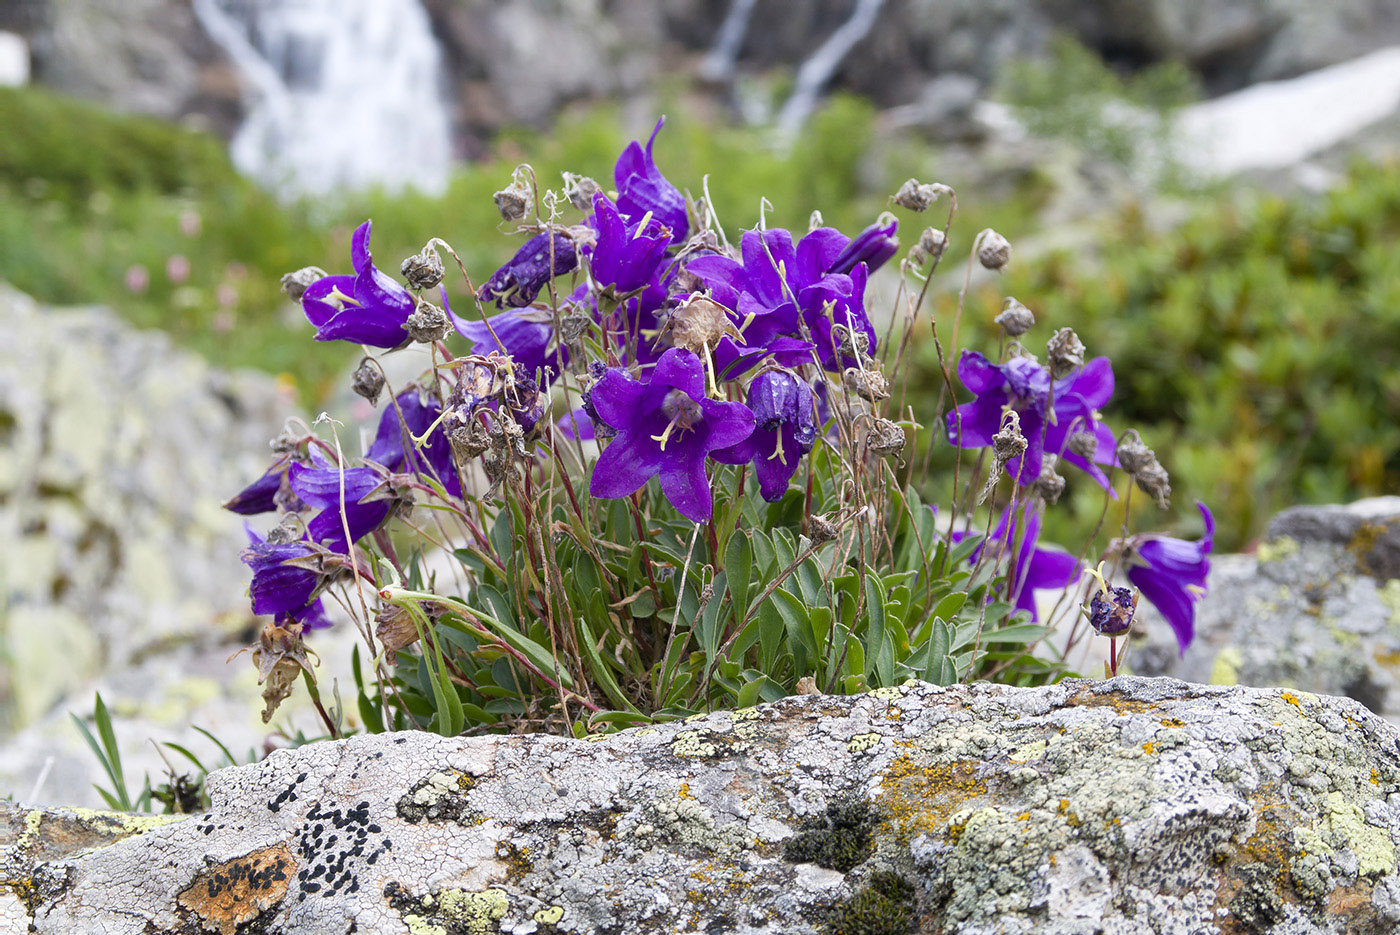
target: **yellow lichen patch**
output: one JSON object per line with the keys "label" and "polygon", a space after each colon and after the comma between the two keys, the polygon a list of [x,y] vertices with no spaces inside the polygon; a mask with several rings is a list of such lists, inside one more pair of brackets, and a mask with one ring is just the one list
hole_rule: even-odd
{"label": "yellow lichen patch", "polygon": [[695,796],[691,793],[689,783],[683,783],[679,786],[678,793],[678,798],[686,800],[694,800]]}
{"label": "yellow lichen patch", "polygon": [[853,753],[859,753],[869,749],[877,745],[881,738],[881,734],[874,732],[853,735],[847,743],[847,751]]}
{"label": "yellow lichen patch", "polygon": [[1289,704],[1293,705],[1301,710],[1302,705],[1297,696],[1290,692],[1284,691],[1279,694],[1280,699]]}
{"label": "yellow lichen patch", "polygon": [[283,899],[296,868],[296,861],[286,845],[277,845],[257,850],[243,856],[206,868],[177,898],[178,906],[197,915],[205,928],[212,928],[224,935],[232,935],[240,925],[251,921]]}
{"label": "yellow lichen patch", "polygon": [[646,727],[635,730],[634,736],[638,737],[651,736],[659,733],[656,728],[647,727]]}
{"label": "yellow lichen patch", "polygon": [[967,804],[968,800],[987,794],[987,784],[975,774],[981,762],[974,760],[960,760],[949,763],[921,765],[902,755],[882,774],[880,806],[886,826],[899,835],[908,837],[921,833],[944,830],[949,816]]}
{"label": "yellow lichen patch", "polygon": [[179,815],[138,815],[112,812],[76,807],[68,807],[60,811],[71,815],[92,830],[115,835],[126,835],[143,833],[182,820],[189,816]]}
{"label": "yellow lichen patch", "polygon": [[552,925],[556,924],[563,918],[564,910],[562,906],[555,905],[535,912],[533,916],[534,921],[540,924]]}
{"label": "yellow lichen patch", "polygon": [[1170,728],[1181,728],[1185,727],[1185,723],[1183,720],[1176,718],[1165,718],[1160,721],[1162,726]]}
{"label": "yellow lichen patch", "polygon": [[495,923],[505,916],[508,906],[507,894],[499,889],[490,889],[480,892],[469,892],[457,889],[447,889],[437,893],[438,908],[436,914],[439,918],[452,924],[455,929],[471,935],[488,935],[496,929]]}
{"label": "yellow lichen patch", "polygon": [[1366,823],[1364,812],[1353,802],[1349,802],[1341,792],[1332,792],[1325,797],[1326,821],[1331,831],[1343,837],[1359,859],[1359,873],[1364,876],[1390,874],[1396,870],[1395,849],[1389,834],[1385,829]]}
{"label": "yellow lichen patch", "polygon": [[1146,742],[1142,744],[1142,748],[1145,753],[1150,755],[1156,752],[1156,744],[1152,742]]}
{"label": "yellow lichen patch", "polygon": [[902,719],[902,709],[894,705],[888,705],[884,713],[886,718],[893,720],[898,720]]}
{"label": "yellow lichen patch", "polygon": [[1149,712],[1155,707],[1155,703],[1126,698],[1119,692],[1092,693],[1086,689],[1067,699],[1065,706],[1084,707],[1110,707],[1120,716],[1135,713]]}
{"label": "yellow lichen patch", "polygon": [[1240,668],[1243,662],[1243,655],[1237,647],[1228,647],[1223,649],[1218,653],[1213,661],[1209,679],[1210,684],[1215,685],[1228,686],[1238,684]]}

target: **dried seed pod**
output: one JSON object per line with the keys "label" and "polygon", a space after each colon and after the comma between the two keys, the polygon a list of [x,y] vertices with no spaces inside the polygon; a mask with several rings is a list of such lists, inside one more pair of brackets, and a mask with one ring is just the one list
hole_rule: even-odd
{"label": "dried seed pod", "polygon": [[1117,449],[1119,463],[1134,479],[1138,487],[1151,497],[1161,509],[1169,508],[1171,491],[1168,473],[1157,460],[1154,452],[1143,443],[1136,430],[1128,430],[1120,440]]}
{"label": "dried seed pod", "polygon": [[368,357],[364,357],[352,376],[351,386],[353,391],[374,405],[385,386],[385,377],[381,369]]}
{"label": "dried seed pod", "polygon": [[1073,453],[1081,457],[1092,459],[1098,451],[1098,438],[1094,432],[1073,432],[1068,439],[1068,449]]}
{"label": "dried seed pod", "polygon": [[1063,378],[1084,365],[1085,347],[1072,328],[1062,328],[1055,333],[1047,343],[1047,360],[1052,378],[1057,379]]}
{"label": "dried seed pod", "polygon": [[444,277],[445,269],[443,261],[437,250],[432,245],[424,246],[423,251],[407,258],[401,263],[401,272],[413,288],[421,290],[433,288],[439,285]]}
{"label": "dried seed pod", "polygon": [[1047,504],[1053,504],[1057,502],[1065,489],[1066,481],[1056,470],[1058,457],[1051,453],[1046,453],[1043,459],[1040,474],[1032,488],[1032,494],[1041,498]]}
{"label": "dried seed pod", "polygon": [[519,181],[513,181],[511,185],[505,189],[496,192],[493,197],[494,202],[503,219],[507,221],[517,221],[524,217],[528,208],[531,194],[528,186]]}
{"label": "dried seed pod", "polygon": [[887,379],[877,370],[852,367],[845,369],[842,380],[847,389],[864,399],[872,403],[890,398],[890,394]]}
{"label": "dried seed pod", "polygon": [[283,275],[280,281],[281,291],[293,301],[300,301],[306,289],[320,279],[329,275],[323,270],[314,266],[305,268]]}
{"label": "dried seed pod", "polygon": [[839,533],[839,525],[821,516],[814,514],[808,517],[808,535],[815,544],[836,539]]}
{"label": "dried seed pod", "polygon": [[995,321],[1008,337],[1018,337],[1026,333],[1036,322],[1032,311],[1013,297],[1008,297],[1001,312],[996,316]]}
{"label": "dried seed pod", "polygon": [[989,228],[983,231],[979,238],[977,254],[979,262],[983,267],[994,271],[1003,269],[1009,261],[1011,253],[1011,245],[1003,236]]}
{"label": "dried seed pod", "polygon": [[415,311],[410,315],[405,323],[405,327],[411,339],[420,343],[430,343],[441,340],[451,332],[453,327],[451,321],[443,309],[430,303],[420,301]]}
{"label": "dried seed pod", "polygon": [[938,183],[920,183],[917,179],[911,178],[903,183],[893,198],[894,204],[916,212],[924,212],[943,195],[952,193],[951,187]]}
{"label": "dried seed pod", "polygon": [[579,175],[569,172],[564,172],[563,177],[565,185],[564,192],[571,204],[577,209],[585,213],[591,213],[593,209],[593,202],[594,196],[602,191],[601,186],[593,178]]}
{"label": "dried seed pod", "polygon": [[866,442],[869,452],[882,456],[898,453],[905,447],[906,441],[904,429],[890,420],[883,418],[878,418],[873,421],[867,435]]}
{"label": "dried seed pod", "polygon": [[703,358],[707,349],[712,349],[726,333],[734,333],[735,329],[729,320],[724,307],[704,296],[695,296],[670,313],[670,336],[672,345],[690,350]]}

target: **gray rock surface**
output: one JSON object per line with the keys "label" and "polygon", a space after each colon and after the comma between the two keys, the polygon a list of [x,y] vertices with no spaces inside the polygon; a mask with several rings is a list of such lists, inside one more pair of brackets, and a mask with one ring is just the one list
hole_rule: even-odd
{"label": "gray rock surface", "polygon": [[1400,496],[1362,500],[1347,506],[1296,507],[1280,513],[1271,522],[1255,554],[1214,557],[1208,591],[1197,611],[1197,638],[1182,658],[1167,627],[1150,620],[1141,629],[1144,639],[1134,644],[1129,662],[1135,672],[1223,684],[1280,686],[1352,697],[1394,722],[1400,722]]}
{"label": "gray rock surface", "polygon": [[[266,374],[220,372],[159,333],[135,331],[106,310],[47,308],[0,283],[0,326],[7,338],[0,353],[0,789],[22,796],[36,791],[46,801],[99,804],[90,784],[102,774],[67,717],[92,711],[92,692],[100,689],[117,720],[123,754],[138,790],[145,769],[158,781],[165,769],[149,740],[175,740],[218,762],[218,752],[190,730],[191,723],[212,729],[240,755],[264,743],[255,673],[246,656],[228,664],[229,657],[256,638],[239,554],[246,543],[239,518],[218,505],[266,468],[267,444],[294,407]],[[317,643],[343,673],[337,636]],[[298,721],[314,734],[315,720]]]}
{"label": "gray rock surface", "polygon": [[855,697],[809,696],[581,741],[542,735],[446,739],[421,733],[388,734],[310,746],[210,777],[211,811],[169,823],[5,804],[0,815],[0,917],[34,932],[409,933],[770,933],[861,932],[1032,933],[1389,933],[1400,924],[1400,734],[1354,701],[1275,690],[1205,687],[1172,680],[1123,677],[1030,689],[983,685],[942,689],[916,682]]}

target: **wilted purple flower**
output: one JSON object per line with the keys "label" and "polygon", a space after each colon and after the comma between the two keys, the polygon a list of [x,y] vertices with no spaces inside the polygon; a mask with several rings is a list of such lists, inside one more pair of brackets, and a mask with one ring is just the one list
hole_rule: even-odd
{"label": "wilted purple flower", "polygon": [[670,233],[654,215],[644,222],[644,215],[631,222],[624,220],[617,207],[604,195],[600,193],[594,196],[594,221],[597,231],[597,241],[592,251],[591,266],[593,278],[600,286],[609,287],[619,296],[635,292],[652,282],[670,241]]}
{"label": "wilted purple flower", "polygon": [[308,505],[321,510],[307,524],[307,536],[313,542],[322,544],[332,551],[348,555],[350,545],[381,526],[388,518],[396,504],[392,497],[366,498],[384,483],[385,477],[372,468],[314,468],[294,463],[289,473],[289,482],[294,492]]}
{"label": "wilted purple flower", "polygon": [[325,614],[320,598],[312,598],[321,582],[319,574],[306,568],[284,563],[310,557],[315,552],[305,541],[285,543],[269,543],[249,526],[244,524],[250,545],[242,553],[241,560],[253,570],[253,578],[249,589],[254,614],[274,614],[279,624],[291,619],[300,622],[307,631],[328,627],[332,624]]}
{"label": "wilted purple flower", "polygon": [[673,348],[662,355],[644,384],[618,368],[611,368],[589,389],[589,402],[598,418],[618,433],[596,462],[589,490],[594,497],[624,498],[644,486],[651,477],[659,476],[662,491],[678,512],[695,522],[708,522],[712,512],[712,498],[705,472],[706,455],[715,449],[738,444],[754,430],[754,414],[742,403],[713,401],[706,397],[703,364],[691,351]]}
{"label": "wilted purple flower", "polygon": [[289,458],[280,459],[260,477],[223,503],[223,509],[243,515],[253,515],[275,510],[278,505],[277,499],[287,473],[290,462]]}
{"label": "wilted purple flower", "polygon": [[573,241],[561,233],[540,233],[526,242],[508,262],[497,270],[477,291],[478,299],[483,302],[493,301],[498,307],[509,306],[519,308],[531,305],[540,290],[553,278],[570,272],[577,267],[577,256]]}
{"label": "wilted purple flower", "polygon": [[1100,586],[1091,594],[1089,606],[1089,621],[1092,628],[1099,634],[1112,637],[1128,632],[1132,624],[1137,604],[1137,594],[1125,587],[1109,585],[1102,576],[1102,562],[1099,569],[1090,571]]}
{"label": "wilted purple flower", "polygon": [[1214,519],[1206,505],[1198,501],[1197,505],[1203,517],[1205,531],[1201,540],[1190,542],[1165,536],[1143,535],[1129,541],[1125,558],[1128,578],[1168,621],[1176,636],[1183,656],[1194,635],[1195,604],[1205,592],[1210,565],[1208,557],[1213,547]]}
{"label": "wilted purple flower", "polygon": [[[984,547],[990,549],[994,555],[1001,555],[1007,550],[1016,549],[1015,559],[1007,573],[1008,597],[1013,600],[1016,609],[1029,612],[1032,621],[1039,620],[1033,592],[1042,589],[1063,588],[1074,582],[1080,573],[1080,564],[1074,556],[1061,550],[1039,547],[1038,541],[1041,525],[1041,508],[1035,500],[1008,504],[995,528],[970,556],[970,562],[977,562]],[[954,542],[961,540],[964,534],[954,532],[952,536]]]}
{"label": "wilted purple flower", "polygon": [[678,189],[663,176],[654,161],[652,151],[654,141],[665,121],[664,116],[656,124],[644,150],[638,142],[633,141],[624,150],[615,164],[614,177],[618,197],[617,208],[636,222],[649,213],[669,231],[669,242],[679,243],[685,240],[689,232],[685,198]]}
{"label": "wilted purple flower", "polygon": [[827,272],[848,274],[860,263],[865,263],[870,273],[875,271],[897,253],[900,244],[897,235],[898,221],[893,215],[886,213],[875,223],[862,230],[840,253],[827,268]]}
{"label": "wilted purple flower", "polygon": [[472,343],[473,353],[484,356],[497,352],[510,356],[525,374],[533,376],[544,371],[548,372],[550,382],[559,375],[569,360],[567,350],[556,345],[551,313],[540,310],[509,310],[490,317],[488,321],[466,321],[449,311],[457,330]]}
{"label": "wilted purple flower", "polygon": [[394,473],[419,473],[438,480],[450,496],[461,496],[461,486],[452,457],[451,444],[439,424],[421,448],[415,446],[410,436],[422,437],[438,420],[443,411],[435,399],[427,398],[415,387],[410,387],[385,408],[378,425],[375,438],[365,457]]}
{"label": "wilted purple flower", "polygon": [[999,430],[1005,408],[1016,411],[1028,446],[1024,454],[1008,462],[1007,470],[1023,487],[1033,484],[1040,475],[1044,452],[1048,451],[1089,474],[1106,490],[1110,486],[1105,475],[1092,461],[1067,448],[1068,437],[1075,433],[1091,433],[1099,439],[1093,462],[1113,465],[1115,441],[1112,431],[1095,417],[1095,411],[1105,405],[1113,392],[1114,380],[1110,362],[1106,357],[1094,358],[1076,373],[1053,382],[1053,417],[1046,426],[1051,400],[1051,378],[1048,370],[1028,357],[1016,357],[1001,365],[992,364],[983,354],[964,350],[958,365],[959,379],[977,398],[947,414],[946,427],[950,443],[962,448],[988,447]]}
{"label": "wilted purple flower", "polygon": [[711,456],[720,463],[741,464],[752,462],[763,499],[772,502],[780,500],[786,492],[801,457],[811,451],[818,429],[815,412],[815,396],[809,384],[794,374],[783,371],[767,371],[754,378],[747,391],[747,403],[753,414],[756,425],[752,434],[738,444],[712,452]]}
{"label": "wilted purple flower", "polygon": [[305,315],[317,329],[316,341],[343,340],[381,348],[395,348],[409,339],[403,326],[416,307],[415,299],[404,287],[374,266],[369,249],[371,222],[367,221],[354,231],[351,254],[355,275],[326,276],[307,287],[301,299]]}

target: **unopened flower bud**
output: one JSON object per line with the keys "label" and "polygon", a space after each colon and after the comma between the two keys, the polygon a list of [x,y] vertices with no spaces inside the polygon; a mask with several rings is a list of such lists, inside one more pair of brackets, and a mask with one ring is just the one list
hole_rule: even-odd
{"label": "unopened flower bud", "polygon": [[426,245],[423,251],[404,260],[401,265],[401,272],[412,287],[419,290],[434,288],[442,282],[444,275],[444,264],[436,249]]}
{"label": "unopened flower bud", "polygon": [[1072,433],[1068,439],[1068,448],[1072,453],[1087,459],[1091,459],[1096,455],[1098,447],[1098,439],[1096,433],[1085,431]]}
{"label": "unopened flower bud", "polygon": [[385,385],[385,377],[381,369],[372,362],[370,358],[364,357],[352,377],[352,390],[358,395],[369,401],[373,406],[376,402]]}
{"label": "unopened flower bud", "polygon": [[294,301],[299,301],[308,287],[328,274],[323,270],[315,266],[304,268],[284,275],[280,281],[282,292]]}
{"label": "unopened flower bud", "polygon": [[1009,261],[1011,253],[1011,245],[1007,239],[990,228],[983,231],[980,237],[977,254],[980,264],[985,268],[992,270],[1002,270]]}
{"label": "unopened flower bud", "polygon": [[592,213],[594,196],[601,192],[601,186],[591,177],[577,175],[570,172],[564,172],[563,176],[565,184],[564,192],[571,204],[580,211],[587,213]]}
{"label": "unopened flower bud", "polygon": [[1066,483],[1065,478],[1056,472],[1058,457],[1050,453],[1045,453],[1040,473],[1033,486],[1032,493],[1042,499],[1047,504],[1052,505],[1057,502],[1064,490]]}
{"label": "unopened flower bud", "polygon": [[1055,333],[1047,343],[1047,362],[1053,379],[1061,379],[1084,365],[1085,348],[1075,332],[1070,328],[1062,328]]}
{"label": "unopened flower bud", "polygon": [[923,212],[934,203],[941,195],[951,193],[952,189],[945,185],[937,183],[921,183],[916,179],[910,178],[903,183],[893,198],[896,205],[917,212]]}
{"label": "unopened flower bud", "polygon": [[843,378],[846,388],[862,398],[872,403],[890,398],[890,394],[887,380],[878,370],[849,367],[844,371]]}
{"label": "unopened flower bud", "polygon": [[420,301],[415,311],[410,315],[405,323],[405,327],[412,341],[422,343],[430,343],[441,340],[452,330],[452,322],[443,309],[430,303]]}
{"label": "unopened flower bud", "polygon": [[1008,298],[1001,313],[996,316],[995,321],[1008,337],[1018,337],[1028,331],[1035,323],[1034,315],[1031,310],[1014,298]]}

